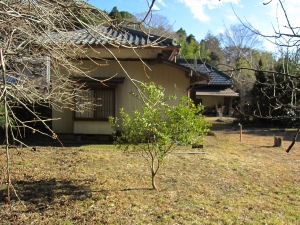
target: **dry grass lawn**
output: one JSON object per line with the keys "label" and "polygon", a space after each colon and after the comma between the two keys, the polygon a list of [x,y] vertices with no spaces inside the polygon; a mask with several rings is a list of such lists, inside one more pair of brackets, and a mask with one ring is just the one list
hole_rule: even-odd
{"label": "dry grass lawn", "polygon": [[[125,154],[111,145],[84,145],[72,147],[49,147],[37,146],[36,151],[28,149],[23,149],[18,153],[16,149],[11,149],[11,172],[14,186],[21,201],[13,196],[12,205],[13,215],[11,215],[3,178],[4,174],[2,169],[0,183],[0,224],[164,224],[300,224],[300,146],[298,140],[293,150],[288,155],[285,151],[290,142],[293,133],[288,131],[244,131],[242,143],[239,139],[239,131],[234,131],[231,125],[214,125],[213,130],[215,136],[209,136],[205,138],[204,149],[193,149],[189,147],[183,147],[168,156],[157,177],[158,191],[150,190],[151,184],[150,172],[142,157],[136,154]],[[274,135],[284,136],[283,147],[272,148]],[[1,150],[0,161],[1,169],[5,164],[5,156]]]}

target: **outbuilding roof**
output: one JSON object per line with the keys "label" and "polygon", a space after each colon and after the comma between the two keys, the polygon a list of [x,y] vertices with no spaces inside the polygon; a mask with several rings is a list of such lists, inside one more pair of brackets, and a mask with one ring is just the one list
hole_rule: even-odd
{"label": "outbuilding roof", "polygon": [[199,73],[202,74],[208,75],[211,79],[209,82],[205,81],[200,82],[202,83],[198,83],[196,84],[210,85],[214,85],[229,86],[233,85],[233,81],[230,76],[220,71],[216,68],[212,66],[204,61],[199,59],[195,60],[196,59],[177,59],[176,61],[177,63],[193,69]]}

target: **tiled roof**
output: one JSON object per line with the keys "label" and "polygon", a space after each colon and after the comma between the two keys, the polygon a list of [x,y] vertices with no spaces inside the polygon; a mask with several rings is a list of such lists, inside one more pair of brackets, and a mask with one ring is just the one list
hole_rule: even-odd
{"label": "tiled roof", "polygon": [[240,95],[229,88],[226,89],[202,89],[196,90],[196,95],[199,96],[218,96],[233,97],[237,97]]}
{"label": "tiled roof", "polygon": [[[201,60],[200,59],[196,60],[197,64],[195,67],[195,64],[194,59],[177,59],[176,62],[180,64],[191,68],[197,71],[198,73],[207,75],[211,77],[211,79],[209,82],[209,85],[224,85],[229,86],[233,85],[233,80],[226,74],[222,72]],[[205,80],[204,82],[201,82],[201,84],[208,84]]]}
{"label": "tiled roof", "polygon": [[[23,84],[24,80],[25,79],[20,78],[10,75],[6,75],[5,78],[7,79],[5,79],[7,83],[14,84],[18,84],[16,85],[20,84]],[[1,80],[3,79],[2,74],[0,74],[0,78]]]}
{"label": "tiled roof", "polygon": [[99,44],[105,45],[109,44],[118,46],[122,45],[127,46],[157,46],[161,47],[172,46],[179,46],[176,41],[176,39],[167,38],[156,35],[147,36],[143,31],[137,30],[129,28],[121,27],[118,29],[110,27],[101,26],[93,29],[85,29],[57,34],[54,34],[51,36],[55,39],[59,39],[64,42],[69,43],[69,42],[74,43],[80,45],[101,45]]}

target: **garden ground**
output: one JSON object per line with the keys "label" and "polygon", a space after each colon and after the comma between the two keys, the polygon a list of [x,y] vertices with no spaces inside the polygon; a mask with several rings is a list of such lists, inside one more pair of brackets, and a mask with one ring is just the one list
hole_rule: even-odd
{"label": "garden ground", "polygon": [[[239,130],[233,127],[230,120],[225,118],[224,122],[216,122],[216,118],[209,118],[214,123],[211,135],[205,138],[203,149],[193,149],[189,146],[177,149],[167,157],[165,162],[157,176],[158,191],[151,190],[151,179],[150,172],[142,157],[137,154],[125,154],[112,145],[103,145],[79,143],[66,147],[58,147],[52,140],[47,147],[38,145],[33,148],[11,149],[11,173],[14,187],[19,197],[20,201],[13,195],[12,202],[12,215],[7,200],[7,194],[5,190],[4,171],[1,171],[0,190],[0,224],[7,224],[300,224],[300,148],[298,140],[290,153],[284,151],[289,145],[294,133],[287,130],[266,130],[259,128],[243,131],[243,139],[240,143]],[[283,147],[273,147],[274,135],[283,137]],[[5,151],[1,151],[0,157],[1,169],[5,164]]]}

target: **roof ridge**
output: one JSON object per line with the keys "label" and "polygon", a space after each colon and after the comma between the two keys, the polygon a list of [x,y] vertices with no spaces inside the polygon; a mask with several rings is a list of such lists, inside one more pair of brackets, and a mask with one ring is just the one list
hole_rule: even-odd
{"label": "roof ridge", "polygon": [[95,26],[85,29],[81,29],[69,31],[68,32],[56,33],[51,34],[52,38],[56,40],[60,40],[66,42],[72,42],[76,44],[80,44],[84,45],[88,44],[91,45],[95,44],[96,45],[100,43],[120,46],[141,47],[166,47],[168,46],[179,47],[179,45],[176,40],[177,39],[157,35],[143,32],[143,31],[121,26],[117,27],[116,26],[112,26],[98,25],[100,26]]}

